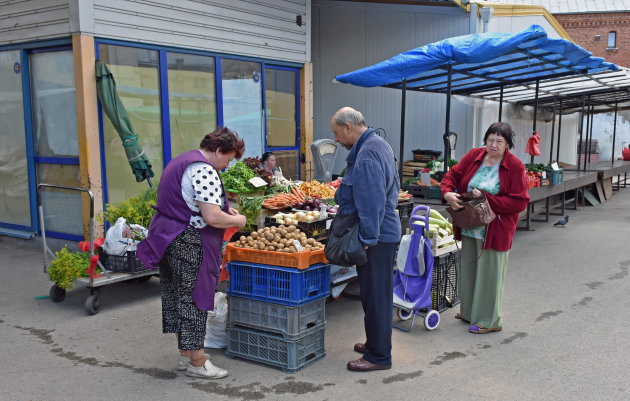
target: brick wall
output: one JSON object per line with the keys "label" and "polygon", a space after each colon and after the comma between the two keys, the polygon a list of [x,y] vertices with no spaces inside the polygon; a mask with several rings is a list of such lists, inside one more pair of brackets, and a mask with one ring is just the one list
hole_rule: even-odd
{"label": "brick wall", "polygon": [[[584,48],[593,53],[594,56],[601,57],[618,65],[628,67],[630,66],[630,12],[620,12],[616,13],[569,14],[556,14],[554,16],[563,27],[574,42]],[[608,43],[608,34],[612,31],[616,31],[616,50],[607,49]],[[600,35],[599,40],[596,40],[596,35]]]}

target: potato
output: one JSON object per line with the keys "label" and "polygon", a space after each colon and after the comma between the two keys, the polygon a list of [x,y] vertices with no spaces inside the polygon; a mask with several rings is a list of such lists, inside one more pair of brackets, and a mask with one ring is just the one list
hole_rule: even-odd
{"label": "potato", "polygon": [[291,225],[292,226],[288,226],[286,230],[287,230],[287,232],[291,233],[295,231],[297,228],[295,226]]}
{"label": "potato", "polygon": [[251,234],[251,238],[255,240],[256,239],[258,238],[258,233],[256,232],[252,232]]}
{"label": "potato", "polygon": [[270,245],[271,246],[267,246],[266,250],[269,251],[275,251],[275,247]]}
{"label": "potato", "polygon": [[285,248],[285,243],[278,243],[277,248],[277,249],[281,249]]}
{"label": "potato", "polygon": [[274,235],[270,233],[266,233],[265,235],[265,239],[269,241],[272,241],[274,239]]}
{"label": "potato", "polygon": [[263,250],[267,247],[266,246],[264,243],[260,242],[258,244],[258,248],[259,250]]}

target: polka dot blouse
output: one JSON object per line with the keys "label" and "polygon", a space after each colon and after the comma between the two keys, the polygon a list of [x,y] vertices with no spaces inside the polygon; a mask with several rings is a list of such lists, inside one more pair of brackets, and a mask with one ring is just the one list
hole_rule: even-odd
{"label": "polka dot blouse", "polygon": [[[214,167],[209,164],[200,162],[190,164],[183,174],[181,186],[182,195],[188,206],[192,211],[199,212],[200,208],[195,201],[213,204],[223,207],[224,199],[224,195],[219,175]],[[201,229],[207,225],[201,216],[191,216],[190,225],[196,228]]]}

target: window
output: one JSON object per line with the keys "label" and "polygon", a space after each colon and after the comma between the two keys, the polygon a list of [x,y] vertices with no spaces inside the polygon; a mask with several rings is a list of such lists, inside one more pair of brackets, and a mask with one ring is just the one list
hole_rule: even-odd
{"label": "window", "polygon": [[171,158],[192,149],[197,149],[204,135],[215,130],[217,125],[215,85],[215,62],[213,57],[171,52],[167,52],[169,102],[170,114],[170,126]]}
{"label": "window", "polygon": [[[158,51],[146,49],[106,44],[99,44],[99,58],[107,64],[116,81],[118,94],[122,101],[134,129],[155,173],[154,182],[158,182],[163,166],[163,152],[158,61]],[[107,173],[107,201],[111,203],[119,203],[137,194],[149,186],[145,182],[137,183],[129,165],[120,136],[109,119],[103,114],[103,130],[105,165]]]}
{"label": "window", "polygon": [[616,31],[610,31],[608,35],[608,48],[616,48]]}

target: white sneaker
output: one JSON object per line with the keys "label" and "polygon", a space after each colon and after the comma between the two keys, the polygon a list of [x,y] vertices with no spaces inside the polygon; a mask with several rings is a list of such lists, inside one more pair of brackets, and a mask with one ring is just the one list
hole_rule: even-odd
{"label": "white sneaker", "polygon": [[[190,358],[188,357],[180,356],[179,358],[178,365],[177,369],[180,371],[186,371],[189,363],[190,363]],[[206,359],[210,359],[210,355],[209,354],[205,354]]]}
{"label": "white sneaker", "polygon": [[203,367],[195,367],[190,364],[188,364],[186,372],[186,376],[210,379],[219,379],[228,376],[228,372],[225,370],[217,367],[212,364],[207,358]]}

